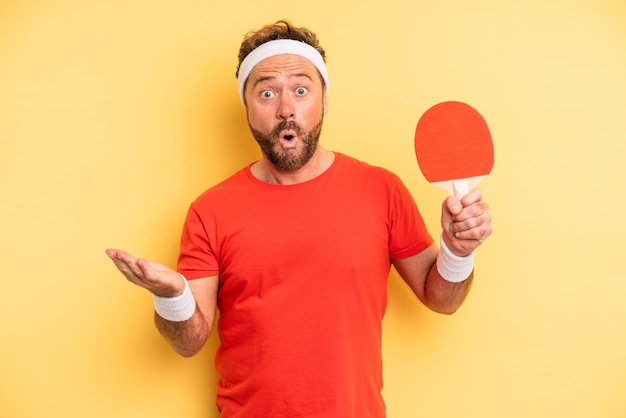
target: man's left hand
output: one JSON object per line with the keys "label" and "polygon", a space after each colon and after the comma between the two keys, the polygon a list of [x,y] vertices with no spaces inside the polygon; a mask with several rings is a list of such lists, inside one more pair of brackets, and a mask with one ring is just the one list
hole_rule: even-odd
{"label": "man's left hand", "polygon": [[489,211],[489,206],[486,202],[482,201],[482,194],[479,189],[475,189],[470,192],[460,199],[450,195],[443,203],[441,221],[443,232],[442,237],[448,248],[457,256],[467,256],[474,250],[483,243],[488,236],[492,234],[491,218]]}

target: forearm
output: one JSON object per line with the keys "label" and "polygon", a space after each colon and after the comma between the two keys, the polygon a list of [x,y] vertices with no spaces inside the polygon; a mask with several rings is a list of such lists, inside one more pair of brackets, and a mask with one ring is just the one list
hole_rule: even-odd
{"label": "forearm", "polygon": [[[213,327],[219,280],[219,276],[204,277],[195,279],[192,284],[182,275],[164,265],[142,259],[138,259],[121,250],[108,249],[106,253],[129,281],[149,291],[153,297],[155,312],[155,324],[158,330],[179,354],[185,357],[189,357],[198,353],[207,340]],[[201,295],[197,299],[195,295]]]}
{"label": "forearm", "polygon": [[[182,293],[172,297],[153,296],[155,311],[155,324],[158,330],[179,354],[185,357],[190,357],[198,353],[205,343],[211,331],[214,315],[214,310],[203,308],[210,313],[210,318],[204,313],[202,308],[203,304],[198,304],[188,281],[181,275],[185,285]],[[195,287],[202,284],[199,280],[192,284]],[[197,288],[195,293],[202,294]]]}
{"label": "forearm", "polygon": [[424,304],[430,309],[436,312],[444,314],[453,314],[464,302],[473,282],[473,271],[468,278],[460,282],[450,282],[441,277],[437,269],[436,263],[434,263],[428,274],[424,287],[423,300]]}
{"label": "forearm", "polygon": [[198,353],[204,345],[210,335],[211,327],[199,308],[197,308],[191,318],[181,322],[168,321],[155,312],[155,325],[163,337],[167,340],[177,353],[184,357],[190,357]]}

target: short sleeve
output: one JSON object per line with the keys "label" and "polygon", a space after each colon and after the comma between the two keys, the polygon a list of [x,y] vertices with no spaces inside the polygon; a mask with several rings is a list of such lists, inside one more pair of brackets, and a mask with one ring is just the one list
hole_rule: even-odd
{"label": "short sleeve", "polygon": [[180,251],[178,259],[178,271],[188,279],[192,279],[211,276],[219,274],[219,267],[208,232],[206,221],[201,218],[193,204],[188,211],[181,236],[180,245]]}
{"label": "short sleeve", "polygon": [[392,175],[394,181],[390,189],[389,213],[390,219],[389,250],[391,258],[405,258],[419,253],[431,245],[434,241],[427,229],[425,223],[413,198],[407,188],[397,176]]}

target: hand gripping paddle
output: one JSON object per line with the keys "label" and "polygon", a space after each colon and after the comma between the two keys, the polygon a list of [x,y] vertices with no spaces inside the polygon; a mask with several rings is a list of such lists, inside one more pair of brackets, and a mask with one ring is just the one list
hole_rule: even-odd
{"label": "hand gripping paddle", "polygon": [[434,105],[423,114],[417,125],[415,135],[415,152],[420,169],[425,177],[430,183],[443,188],[460,199],[470,191],[483,179],[490,173],[494,163],[494,149],[490,133],[485,120],[475,109],[464,103],[453,101],[449,101]]}

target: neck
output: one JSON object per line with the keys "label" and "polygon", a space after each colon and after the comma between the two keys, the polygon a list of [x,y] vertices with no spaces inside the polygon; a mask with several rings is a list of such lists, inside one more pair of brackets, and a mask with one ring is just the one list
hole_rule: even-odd
{"label": "neck", "polygon": [[251,171],[255,178],[268,184],[289,185],[301,183],[311,180],[326,171],[332,164],[335,157],[334,153],[325,149],[318,145],[317,149],[309,161],[301,168],[292,172],[281,171],[271,164],[267,158],[263,155],[262,159],[251,166]]}

